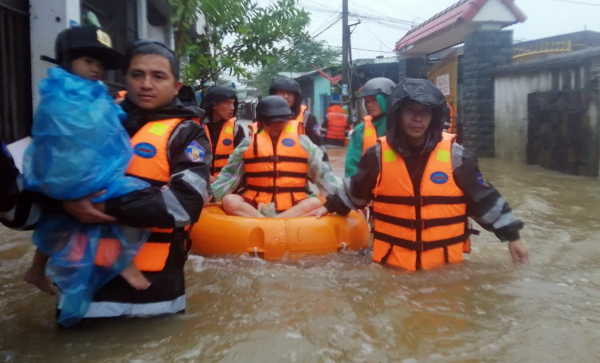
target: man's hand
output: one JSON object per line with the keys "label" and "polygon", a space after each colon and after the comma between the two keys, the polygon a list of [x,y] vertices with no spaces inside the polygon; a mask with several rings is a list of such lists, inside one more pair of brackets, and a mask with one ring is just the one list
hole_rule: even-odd
{"label": "man's hand", "polygon": [[210,184],[212,184],[218,179],[215,176],[211,175],[210,174],[209,179]]}
{"label": "man's hand", "polygon": [[112,222],[116,220],[115,218],[104,213],[105,209],[105,203],[93,204],[91,200],[103,194],[105,192],[99,192],[92,195],[85,197],[69,201],[63,201],[63,209],[82,223],[99,223]]}
{"label": "man's hand", "polygon": [[515,240],[517,241],[512,241],[508,243],[508,247],[514,263],[529,263],[528,251],[524,244],[521,240]]}

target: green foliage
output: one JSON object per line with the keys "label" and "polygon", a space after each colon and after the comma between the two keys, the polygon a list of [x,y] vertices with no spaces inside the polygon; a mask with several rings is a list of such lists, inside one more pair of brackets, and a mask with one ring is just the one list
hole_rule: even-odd
{"label": "green foliage", "polygon": [[260,94],[266,95],[271,83],[277,76],[279,72],[301,72],[314,71],[313,65],[321,69],[332,66],[336,66],[340,64],[339,59],[341,55],[341,50],[328,48],[326,42],[322,41],[317,41],[302,33],[301,35],[296,37],[290,47],[282,54],[278,58],[274,59],[264,66],[260,71],[253,75],[252,80],[248,83],[257,88]]}
{"label": "green foliage", "polygon": [[[184,62],[182,78],[185,83],[203,86],[206,82],[216,80],[219,74],[224,72],[237,77],[246,78],[250,76],[249,67],[263,67],[276,58],[285,51],[285,45],[301,34],[310,21],[308,12],[295,7],[296,0],[279,0],[265,7],[261,7],[251,0],[169,0],[172,7],[172,22],[175,32],[176,52]],[[204,16],[209,26],[208,34],[199,38],[194,37],[190,29],[194,29],[200,13]]]}

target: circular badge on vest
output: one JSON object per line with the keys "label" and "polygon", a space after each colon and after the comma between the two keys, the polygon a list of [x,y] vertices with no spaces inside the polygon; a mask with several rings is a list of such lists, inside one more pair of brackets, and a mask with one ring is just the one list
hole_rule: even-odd
{"label": "circular badge on vest", "polygon": [[225,146],[229,146],[232,145],[233,141],[232,139],[225,139],[224,138],[223,143]]}
{"label": "circular badge on vest", "polygon": [[291,147],[295,145],[295,141],[292,139],[289,138],[282,140],[282,143],[284,146]]}
{"label": "circular badge on vest", "polygon": [[435,172],[431,174],[430,179],[433,183],[438,184],[443,184],[447,182],[448,180],[448,176],[446,173],[442,172]]}
{"label": "circular badge on vest", "polygon": [[147,159],[154,157],[156,155],[157,151],[155,147],[152,144],[143,142],[143,143],[136,144],[133,149],[135,154],[140,157]]}

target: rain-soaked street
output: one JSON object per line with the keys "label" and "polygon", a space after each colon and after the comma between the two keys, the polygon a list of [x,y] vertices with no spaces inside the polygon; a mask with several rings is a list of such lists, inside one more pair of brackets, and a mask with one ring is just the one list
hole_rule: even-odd
{"label": "rain-soaked street", "polygon": [[[369,255],[347,253],[276,263],[268,263],[247,257],[208,259],[193,255],[187,265],[188,307],[185,315],[109,322],[91,328],[62,331],[56,329],[54,321],[55,301],[20,280],[34,253],[28,234],[0,229],[0,362],[9,362],[324,362],[600,362],[600,348],[600,180],[564,175],[539,168],[492,159],[481,161],[483,173],[503,194],[515,211],[515,215],[526,223],[522,236],[530,251],[531,264],[519,268],[512,264],[505,244],[500,244],[490,232],[473,238],[474,247],[466,262],[427,272],[403,273],[372,264]],[[337,170],[343,166],[343,149],[332,149]]]}

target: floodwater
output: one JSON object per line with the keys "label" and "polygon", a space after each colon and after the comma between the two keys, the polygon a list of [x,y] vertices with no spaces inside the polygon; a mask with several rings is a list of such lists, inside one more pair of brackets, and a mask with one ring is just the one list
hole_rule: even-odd
{"label": "floodwater", "polygon": [[[493,160],[481,160],[485,177],[498,187],[515,211],[515,215],[526,223],[522,236],[530,251],[531,264],[520,267],[512,265],[506,244],[500,244],[490,232],[473,238],[474,249],[464,263],[424,272],[408,273],[387,269],[372,263],[368,254],[345,253],[277,263],[267,263],[246,256],[210,259],[192,255],[187,264],[188,309],[185,315],[107,322],[89,329],[57,330],[54,321],[55,301],[22,282],[21,278],[34,253],[27,234],[0,229],[0,362],[149,362],[548,362],[600,362],[600,180],[564,175],[539,168]],[[334,165],[341,171],[343,149],[333,149]]]}

